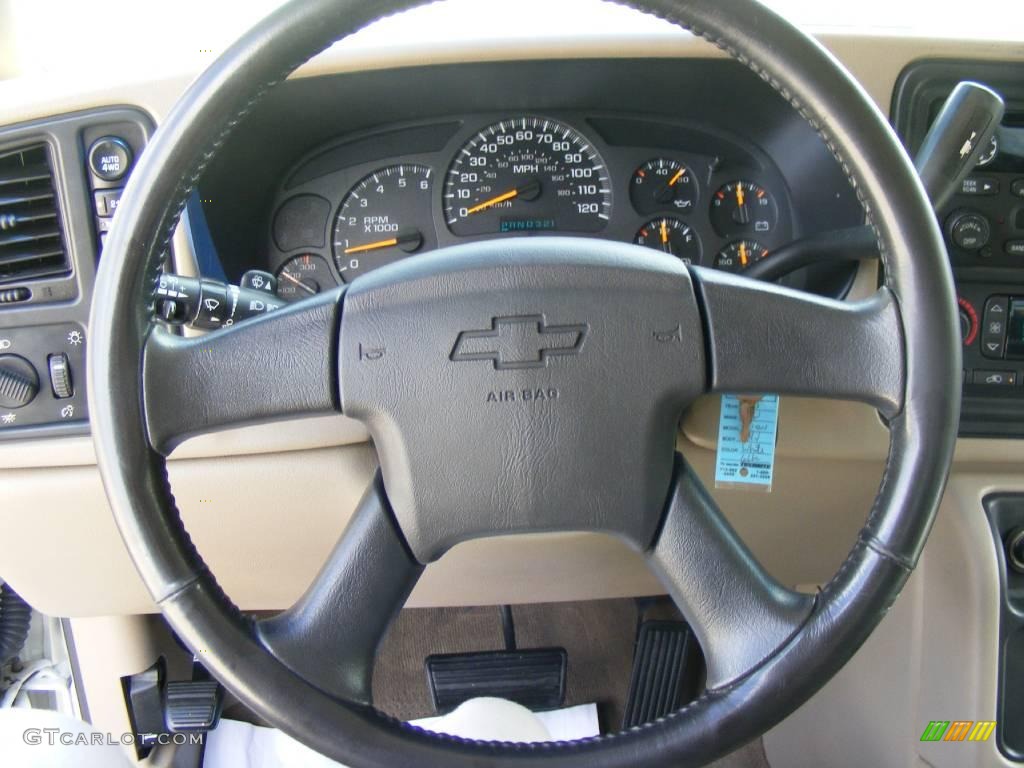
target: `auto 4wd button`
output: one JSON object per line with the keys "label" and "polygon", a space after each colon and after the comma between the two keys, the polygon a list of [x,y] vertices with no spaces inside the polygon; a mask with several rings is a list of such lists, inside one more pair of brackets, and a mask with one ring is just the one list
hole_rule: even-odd
{"label": "auto 4wd button", "polygon": [[131,150],[125,141],[117,137],[107,136],[97,140],[91,145],[88,155],[89,166],[93,174],[104,181],[111,182],[116,181],[124,177],[130,169],[132,162],[132,155]]}

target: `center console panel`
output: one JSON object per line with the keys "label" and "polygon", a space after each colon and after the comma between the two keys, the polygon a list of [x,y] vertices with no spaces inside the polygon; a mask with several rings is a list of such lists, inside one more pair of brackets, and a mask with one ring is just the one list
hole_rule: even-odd
{"label": "center console panel", "polygon": [[963,343],[963,399],[960,434],[970,436],[1024,437],[1024,64],[931,59],[910,65],[901,75],[895,90],[892,110],[897,131],[912,155],[918,148],[948,94],[962,79],[982,83],[1002,95],[1007,112],[992,144],[984,150],[981,161],[949,203],[937,213],[956,281]]}

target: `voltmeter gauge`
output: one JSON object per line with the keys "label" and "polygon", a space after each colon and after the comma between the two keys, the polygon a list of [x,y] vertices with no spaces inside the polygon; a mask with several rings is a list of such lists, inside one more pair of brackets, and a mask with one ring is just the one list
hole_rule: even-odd
{"label": "voltmeter gauge", "polygon": [[749,236],[763,237],[774,231],[778,217],[777,207],[772,195],[764,188],[752,182],[739,180],[724,185],[713,195],[710,214],[712,223],[717,232],[723,237],[736,236]]}

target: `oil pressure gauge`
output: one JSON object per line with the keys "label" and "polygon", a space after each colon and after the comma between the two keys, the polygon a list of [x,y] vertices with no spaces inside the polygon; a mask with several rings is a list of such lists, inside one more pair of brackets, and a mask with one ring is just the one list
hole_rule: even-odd
{"label": "oil pressure gauge", "polygon": [[652,214],[658,211],[672,210],[684,213],[694,210],[698,197],[698,185],[694,175],[690,169],[677,161],[665,158],[657,158],[649,161],[635,171],[630,184],[630,197],[634,207],[640,214]]}

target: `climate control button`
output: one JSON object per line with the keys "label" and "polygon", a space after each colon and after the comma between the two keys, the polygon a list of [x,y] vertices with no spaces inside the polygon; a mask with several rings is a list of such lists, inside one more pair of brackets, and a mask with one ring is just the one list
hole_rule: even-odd
{"label": "climate control button", "polygon": [[27,360],[17,355],[0,355],[0,409],[16,409],[27,405],[34,400],[39,391],[39,379],[35,367]]}
{"label": "climate control button", "polygon": [[1006,343],[1007,331],[1009,296],[992,296],[987,299],[983,314],[981,340],[981,351],[984,356],[991,359],[1001,359],[1004,355],[1004,348]]}

